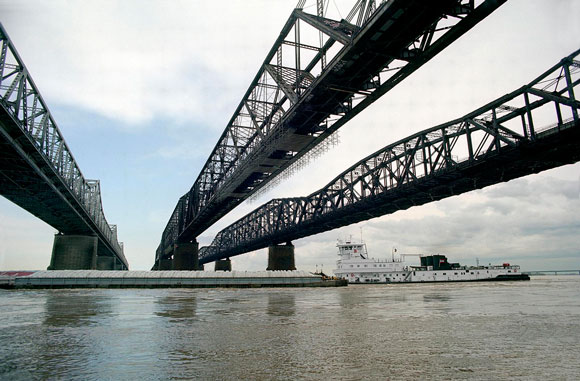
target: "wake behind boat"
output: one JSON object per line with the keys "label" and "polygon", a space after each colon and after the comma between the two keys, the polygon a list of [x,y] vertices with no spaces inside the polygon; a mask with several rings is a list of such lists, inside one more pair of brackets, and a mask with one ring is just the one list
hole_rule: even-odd
{"label": "wake behind boat", "polygon": [[[529,275],[520,273],[520,266],[507,263],[500,265],[478,266],[463,266],[458,263],[449,263],[445,255],[399,254],[396,259],[394,251],[391,260],[377,260],[369,257],[364,242],[357,243],[349,241],[343,242],[339,240],[337,244],[339,251],[339,258],[337,262],[337,268],[333,270],[336,277],[348,280],[349,283],[408,283],[431,282],[457,282],[482,281],[529,280]],[[420,260],[420,266],[406,265],[405,260],[407,256],[417,256]]]}

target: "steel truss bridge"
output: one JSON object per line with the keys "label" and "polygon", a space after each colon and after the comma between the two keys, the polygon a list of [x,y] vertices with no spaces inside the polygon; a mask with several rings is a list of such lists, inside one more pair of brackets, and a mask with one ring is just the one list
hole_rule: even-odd
{"label": "steel truss bridge", "polygon": [[326,186],[306,197],[275,199],[260,207],[220,232],[210,246],[201,248],[199,262],[206,263],[289,241],[466,192],[559,166],[580,161],[580,103],[575,96],[580,86],[580,49],[528,84],[460,118],[420,132],[389,145],[360,161],[339,175]]}
{"label": "steel truss bridge", "polygon": [[40,93],[3,27],[0,23],[0,194],[49,224],[63,234],[72,235],[96,235],[99,241],[97,256],[115,257],[123,264],[119,267],[128,268],[128,263],[124,255],[122,244],[118,242],[116,225],[111,225],[107,222],[103,213],[99,181],[85,179]]}
{"label": "steel truss bridge", "polygon": [[180,198],[162,235],[161,242],[156,252],[156,267],[160,259],[172,256],[174,244],[194,241],[198,235],[236,206],[284,172],[300,165],[300,161],[320,150],[336,130],[408,76],[500,6],[505,0],[465,0],[440,0],[436,1],[390,0],[377,5],[375,0],[358,0],[346,19],[340,21],[324,18],[320,0],[315,16],[298,8],[293,11],[239,104],[191,189]]}
{"label": "steel truss bridge", "polygon": [[580,275],[580,269],[578,270],[550,270],[530,271],[526,271],[525,274],[537,276],[538,275]]}

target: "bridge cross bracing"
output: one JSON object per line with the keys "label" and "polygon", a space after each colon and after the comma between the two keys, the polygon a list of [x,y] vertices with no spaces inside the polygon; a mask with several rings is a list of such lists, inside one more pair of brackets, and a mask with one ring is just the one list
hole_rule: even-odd
{"label": "bridge cross bracing", "polygon": [[319,152],[338,129],[381,96],[386,93],[505,2],[501,0],[469,1],[452,0],[428,2],[403,0],[392,0],[380,3],[358,0],[346,19],[338,21],[307,13],[300,8],[293,11],[228,123],[218,142],[190,190],[180,198],[162,235],[161,242],[156,252],[156,262],[165,257],[171,256],[174,243],[189,242],[240,203],[264,187],[272,180],[297,167],[313,153]]}
{"label": "bridge cross bracing", "polygon": [[528,84],[458,119],[425,130],[389,145],[358,162],[338,176],[323,188],[305,197],[275,199],[263,205],[218,233],[211,246],[200,248],[199,260],[202,264],[263,248],[276,243],[282,243],[459,194],[559,166],[580,161],[580,102],[575,95],[580,87],[580,50],[577,50]]}
{"label": "bridge cross bracing", "polygon": [[123,245],[118,241],[116,225],[108,224],[103,211],[99,180],[90,180],[85,178],[81,171],[31,76],[5,30],[0,23],[0,191],[3,196],[32,213],[62,233],[73,235],[96,235],[98,239],[98,256],[115,257],[127,270],[128,264],[123,252]]}

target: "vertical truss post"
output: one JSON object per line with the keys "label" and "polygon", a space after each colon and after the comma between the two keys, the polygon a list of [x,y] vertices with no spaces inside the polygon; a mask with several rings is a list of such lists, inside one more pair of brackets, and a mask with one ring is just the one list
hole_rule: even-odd
{"label": "vertical truss post", "polygon": [[295,22],[295,56],[296,78],[295,91],[298,97],[300,95],[300,73],[299,75],[300,69],[300,19],[297,18]]}
{"label": "vertical truss post", "polygon": [[279,76],[281,76],[282,60],[283,59],[282,54],[282,47],[281,45],[278,47],[276,59],[277,61],[277,71]]}
{"label": "vertical truss post", "polygon": [[450,152],[449,138],[447,135],[445,128],[442,128],[441,131],[442,135],[442,139],[441,152],[445,161],[445,165],[446,167],[450,165],[451,151]]}
{"label": "vertical truss post", "polygon": [[360,3],[360,8],[358,16],[357,24],[356,25],[360,26],[364,22],[365,12],[366,0],[362,0]]}
{"label": "vertical truss post", "polygon": [[496,112],[495,108],[493,109],[492,110],[492,116],[493,130],[495,135],[494,138],[495,142],[496,150],[499,154],[499,152],[501,148],[499,134],[499,130],[497,120]]}
{"label": "vertical truss post", "polygon": [[522,128],[523,126],[523,131],[525,139],[530,139],[528,130],[527,125],[524,114],[521,114],[520,116],[521,120]]}
{"label": "vertical truss post", "polygon": [[424,174],[426,177],[429,172],[428,171],[428,160],[426,154],[425,145],[426,147],[426,142],[425,135],[423,135],[422,138],[422,147],[421,147],[423,159],[423,166]]}
{"label": "vertical truss post", "polygon": [[[566,80],[567,84],[568,93],[569,97],[572,102],[575,102],[575,96],[573,87],[573,83],[571,77],[570,71],[569,62],[566,62],[563,66],[565,73]],[[575,122],[578,122],[579,116],[578,118],[578,113],[575,107],[571,107],[573,118]]]}
{"label": "vertical truss post", "polygon": [[[320,63],[321,61],[321,69],[323,72],[326,66],[326,55],[324,49],[323,35],[322,31],[319,31],[319,36],[320,48],[321,58]],[[324,15],[324,0],[317,0],[317,16],[319,17],[323,17]]]}
{"label": "vertical truss post", "polygon": [[26,126],[29,133],[32,134],[34,131],[34,119],[36,116],[36,114],[38,106],[38,98],[37,94],[34,94],[33,98],[33,102],[31,112],[31,116],[25,120],[25,126]]}
{"label": "vertical truss post", "polygon": [[371,15],[375,12],[376,8],[376,0],[370,0],[367,7],[367,10],[365,14],[365,21],[369,19]]}
{"label": "vertical truss post", "polygon": [[474,160],[473,147],[471,134],[470,127],[469,123],[464,123],[464,124],[466,131],[466,135],[467,145],[468,149],[469,161],[473,161]]}
{"label": "vertical truss post", "polygon": [[40,148],[42,152],[45,152],[45,147],[46,147],[48,131],[49,114],[47,112],[43,117],[41,121],[41,125],[42,129],[41,134]]}
{"label": "vertical truss post", "polygon": [[563,124],[563,120],[560,105],[560,103],[556,102],[554,102],[555,106],[555,110],[557,115],[558,123],[558,127],[560,128]]}
{"label": "vertical truss post", "polygon": [[535,134],[533,122],[530,105],[528,93],[526,91],[524,94],[526,113],[528,121],[527,126],[529,138],[532,140],[535,140]]}
{"label": "vertical truss post", "polygon": [[4,75],[4,71],[6,60],[7,54],[8,40],[3,38],[0,30],[0,37],[4,39],[0,40],[0,42],[2,45],[2,50],[0,54],[0,85],[1,85]]}
{"label": "vertical truss post", "polygon": [[[25,94],[26,90],[27,72],[23,67],[21,74],[19,78],[18,88],[16,90],[16,99],[14,103],[15,115],[18,119],[18,115],[20,111],[21,104],[26,104],[26,99]],[[26,115],[26,110],[24,107],[23,114]]]}

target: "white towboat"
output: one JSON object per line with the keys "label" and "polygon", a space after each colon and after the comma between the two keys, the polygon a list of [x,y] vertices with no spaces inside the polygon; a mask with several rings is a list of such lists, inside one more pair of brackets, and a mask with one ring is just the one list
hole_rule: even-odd
{"label": "white towboat", "polygon": [[[529,275],[521,273],[519,265],[511,265],[507,263],[500,265],[478,266],[462,266],[457,263],[449,263],[445,255],[399,254],[395,259],[395,249],[390,260],[378,260],[369,258],[365,243],[343,242],[339,240],[337,244],[339,251],[339,258],[337,262],[337,268],[333,270],[336,277],[348,280],[349,283],[408,283],[431,282],[501,281],[510,280],[529,280]],[[416,266],[406,264],[404,259],[408,256],[418,256],[420,260],[420,265]]]}

